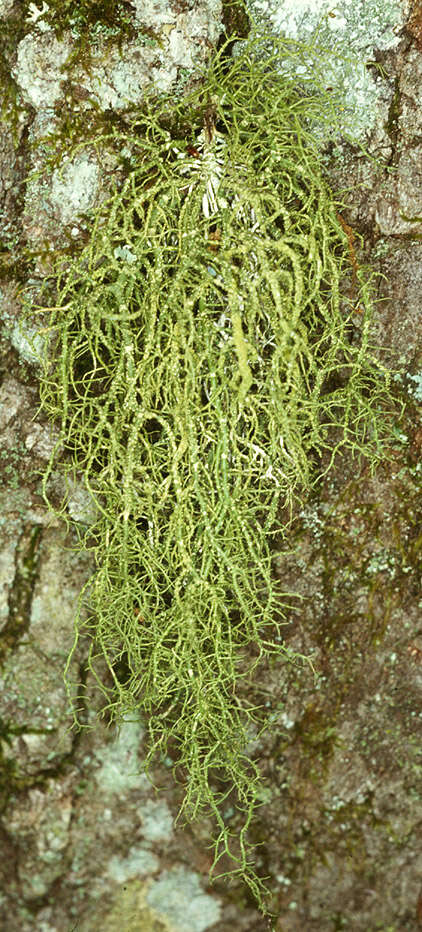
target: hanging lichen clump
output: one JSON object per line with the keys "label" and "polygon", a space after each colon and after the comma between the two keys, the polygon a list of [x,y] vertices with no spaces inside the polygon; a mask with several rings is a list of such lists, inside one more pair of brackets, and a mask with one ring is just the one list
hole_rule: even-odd
{"label": "hanging lichen clump", "polygon": [[[92,639],[88,664],[107,695],[107,710],[115,717],[137,709],[148,719],[150,757],[170,753],[187,787],[182,810],[189,819],[211,810],[217,824],[214,867],[225,851],[263,904],[247,832],[259,795],[259,770],[247,749],[260,715],[246,703],[244,687],[256,666],[269,655],[290,658],[282,640],[284,595],[272,569],[272,549],[294,498],[308,489],[341,445],[375,460],[384,428],[381,404],[386,393],[385,375],[369,348],[370,287],[361,274],[339,218],[339,208],[322,177],[307,122],[317,103],[295,89],[279,63],[298,54],[295,43],[286,43],[263,65],[246,51],[227,67],[221,54],[213,63],[204,85],[186,102],[150,102],[129,135],[118,140],[138,153],[137,164],[125,182],[97,212],[88,244],[76,259],[66,261],[55,278],[55,297],[49,312],[52,354],[45,364],[41,388],[42,406],[62,427],[48,473],[60,462],[66,471],[80,470],[98,507],[98,519],[86,534],[85,545],[95,551],[96,570],[81,600],[76,632]],[[221,804],[231,793],[239,813],[232,835]],[[355,293],[341,297],[348,269]],[[99,681],[105,660],[109,678]]]}

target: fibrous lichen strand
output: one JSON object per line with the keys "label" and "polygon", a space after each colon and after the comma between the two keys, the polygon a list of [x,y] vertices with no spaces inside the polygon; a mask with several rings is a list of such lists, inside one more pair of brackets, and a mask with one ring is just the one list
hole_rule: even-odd
{"label": "fibrous lichen strand", "polygon": [[[83,473],[100,515],[84,541],[94,552],[98,566],[81,599],[89,608],[77,618],[77,633],[91,636],[89,664],[98,682],[104,660],[113,686],[102,683],[110,713],[117,716],[136,710],[148,714],[149,755],[166,754],[169,742],[187,776],[183,810],[190,818],[211,810],[218,824],[214,865],[227,852],[260,901],[262,888],[246,833],[257,804],[260,771],[248,752],[251,730],[260,715],[240,698],[242,685],[266,656],[292,657],[281,639],[285,597],[272,570],[274,537],[284,533],[280,512],[317,479],[319,459],[328,451],[331,458],[344,446],[375,461],[386,426],[381,405],[386,396],[386,374],[372,354],[369,341],[370,286],[359,271],[360,335],[357,343],[351,303],[340,301],[343,276],[349,264],[348,241],[338,217],[339,208],[321,175],[307,125],[308,99],[295,92],[289,73],[280,74],[280,59],[302,54],[288,42],[260,65],[244,53],[225,70],[221,53],[210,68],[205,87],[193,92],[191,100],[174,106],[204,116],[213,100],[213,122],[225,144],[218,146],[218,188],[209,211],[204,210],[204,196],[209,197],[209,161],[202,172],[200,147],[194,156],[178,141],[177,150],[166,126],[168,101],[153,104],[131,131],[132,147],[139,139],[139,162],[123,186],[98,211],[90,242],[77,259],[58,270],[50,324],[55,337],[55,358],[46,361],[41,391],[44,409],[61,423],[60,446]],[[219,807],[230,791],[237,793],[240,826],[232,836]],[[227,780],[223,791],[213,782],[216,775]],[[57,462],[58,444],[45,480]]]}

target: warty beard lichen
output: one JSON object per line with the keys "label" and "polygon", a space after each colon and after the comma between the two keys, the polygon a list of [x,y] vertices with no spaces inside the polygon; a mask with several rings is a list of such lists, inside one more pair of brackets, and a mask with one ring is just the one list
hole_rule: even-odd
{"label": "warty beard lichen", "polygon": [[[255,850],[247,832],[260,800],[260,767],[250,754],[250,743],[266,722],[248,695],[256,668],[270,657],[296,662],[283,638],[286,596],[273,568],[273,545],[286,534],[288,510],[308,491],[343,448],[376,462],[387,427],[388,376],[370,347],[371,282],[358,267],[339,216],[341,208],[323,178],[309,126],[318,108],[333,105],[297,89],[279,64],[302,51],[293,42],[278,45],[272,58],[252,61],[247,50],[226,68],[222,53],[212,62],[204,85],[183,102],[172,102],[178,133],[168,127],[168,101],[151,101],[126,136],[112,138],[137,153],[137,164],[95,216],[90,239],[78,258],[66,259],[55,277],[54,305],[48,310],[51,346],[41,380],[42,407],[62,429],[45,478],[46,490],[53,469],[79,470],[97,506],[98,517],[81,541],[94,555],[97,568],[81,596],[74,650],[82,635],[91,641],[87,665],[106,696],[105,710],[114,718],[139,711],[148,725],[148,762],[170,753],[179,774],[185,773],[184,815],[191,819],[210,812],[216,821],[214,872],[222,856],[248,884],[264,910],[264,886],[254,865]],[[233,799],[237,815],[230,824],[225,818],[224,802]]]}

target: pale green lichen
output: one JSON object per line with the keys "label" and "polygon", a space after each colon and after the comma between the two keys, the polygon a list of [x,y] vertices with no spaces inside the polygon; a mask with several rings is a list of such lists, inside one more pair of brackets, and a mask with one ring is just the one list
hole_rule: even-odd
{"label": "pale green lichen", "polygon": [[407,378],[414,384],[410,386],[410,391],[414,398],[418,402],[422,402],[422,371],[415,374],[408,374]]}
{"label": "pale green lichen", "polygon": [[118,735],[110,744],[103,755],[101,765],[95,773],[95,779],[102,793],[107,794],[124,793],[134,789],[138,790],[149,786],[144,774],[139,774],[137,752],[143,736],[143,730],[141,724],[135,720],[123,719]]}
{"label": "pale green lichen", "polygon": [[[155,101],[120,142],[138,151],[138,163],[125,182],[96,213],[90,241],[78,258],[65,262],[52,282],[55,294],[48,312],[54,356],[45,361],[41,389],[42,408],[62,426],[44,484],[65,449],[67,470],[82,472],[99,514],[82,543],[95,555],[97,570],[82,595],[76,632],[92,639],[88,665],[107,698],[107,711],[117,718],[133,710],[148,715],[149,756],[171,754],[179,773],[186,773],[186,796],[181,810],[190,819],[211,811],[218,825],[214,865],[227,852],[263,907],[262,889],[247,831],[261,796],[259,767],[250,756],[251,726],[264,721],[244,695],[254,670],[266,657],[293,659],[281,638],[286,598],[273,571],[273,542],[285,532],[288,512],[296,498],[308,490],[343,447],[376,461],[388,420],[382,406],[387,396],[387,376],[371,351],[369,339],[371,292],[339,215],[340,207],[320,174],[317,151],[307,128],[326,99],[301,96],[279,64],[303,53],[295,43],[279,41],[263,63],[245,52],[227,66],[223,49],[211,65],[204,86],[182,103]],[[225,822],[223,802],[231,795],[238,810],[235,828]],[[168,116],[170,106],[180,138],[170,134]],[[101,678],[105,660],[109,681]]]}
{"label": "pale green lichen", "polygon": [[[375,76],[383,73],[376,65],[377,56],[374,51],[398,48],[405,24],[408,4],[406,0],[324,0],[245,0],[252,17],[258,21],[260,31],[264,21],[271,32],[302,41],[307,44],[303,58],[292,62],[291,69],[298,81],[320,81],[339,101],[338,123],[341,127],[341,136],[353,139],[363,139],[376,123],[378,101],[382,98],[383,84]],[[319,134],[324,135],[324,128],[321,124],[316,128]],[[338,125],[336,135],[340,135]]]}
{"label": "pale green lichen", "polygon": [[108,865],[107,874],[117,883],[123,883],[131,878],[154,873],[158,870],[159,864],[157,857],[147,848],[139,845],[133,847],[126,858],[112,857]]}
{"label": "pale green lichen", "polygon": [[220,905],[215,898],[207,894],[202,890],[199,876],[183,867],[163,872],[160,877],[151,884],[146,896],[146,902],[158,915],[167,919],[171,929],[180,932],[185,928],[189,928],[190,932],[204,932],[219,921],[221,913]]}

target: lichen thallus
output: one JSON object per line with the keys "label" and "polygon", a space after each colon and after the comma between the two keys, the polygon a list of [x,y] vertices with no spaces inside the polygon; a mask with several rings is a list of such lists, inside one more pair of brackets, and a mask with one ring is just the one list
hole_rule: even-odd
{"label": "lichen thallus", "polygon": [[[350,266],[348,236],[338,218],[341,207],[324,180],[310,126],[327,101],[296,88],[289,64],[304,53],[300,44],[278,40],[264,62],[247,49],[227,66],[222,49],[211,63],[203,86],[182,101],[170,101],[176,129],[168,128],[169,100],[149,102],[128,133],[102,138],[101,145],[118,144],[138,155],[126,180],[95,213],[90,240],[71,262],[66,257],[46,289],[51,344],[41,377],[41,406],[60,426],[60,437],[45,475],[46,496],[53,468],[80,473],[97,507],[97,519],[81,537],[81,545],[94,554],[95,571],[80,596],[74,648],[89,641],[87,665],[106,698],[105,710],[113,719],[134,712],[144,715],[148,738],[147,763],[170,756],[185,788],[181,811],[189,820],[210,813],[216,824],[213,871],[243,877],[264,910],[265,886],[259,873],[251,823],[262,798],[260,764],[253,758],[251,743],[266,725],[254,672],[269,662],[298,661],[282,636],[289,597],[274,571],[274,546],[287,535],[288,514],[343,448],[376,462],[387,427],[388,378],[370,344],[371,280],[356,263],[351,297],[346,288]],[[71,657],[66,669],[71,690]],[[357,322],[353,307],[364,309]]]}

